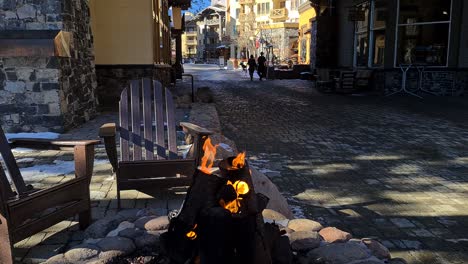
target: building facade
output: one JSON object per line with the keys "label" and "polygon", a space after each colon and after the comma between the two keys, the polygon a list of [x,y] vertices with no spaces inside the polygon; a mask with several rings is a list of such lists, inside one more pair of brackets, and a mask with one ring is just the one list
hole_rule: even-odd
{"label": "building facade", "polygon": [[[402,85],[403,73],[406,69],[406,90],[422,90],[438,95],[458,95],[462,94],[468,82],[468,77],[466,69],[468,65],[468,2],[460,0],[369,0],[365,1],[349,0],[329,1],[320,2],[320,13],[316,20],[314,31],[317,49],[315,54],[316,66],[322,68],[339,67],[359,69],[369,69],[373,71],[374,87],[387,93],[401,89]],[[329,34],[330,29],[335,33]]]}
{"label": "building facade", "polygon": [[121,92],[128,84],[130,80],[146,77],[156,79],[167,85],[171,82],[171,33],[169,13],[169,5],[167,0],[141,0],[137,1],[123,0],[116,2],[112,0],[90,0],[92,28],[94,35],[94,40],[96,63],[96,71],[98,83],[98,97],[102,106],[116,106]]}
{"label": "building facade", "polygon": [[310,4],[309,0],[300,0],[298,9],[299,13],[299,25],[298,32],[299,36],[298,43],[298,55],[297,62],[300,64],[310,64],[311,60],[311,56],[312,26],[313,21],[316,15],[315,10]]}
{"label": "building facade", "polygon": [[186,59],[193,59],[196,57],[197,51],[198,42],[197,37],[198,34],[197,29],[197,25],[193,14],[189,12],[185,12],[185,28],[184,32],[182,36],[182,56]]}
{"label": "building facade", "polygon": [[276,58],[278,62],[286,61],[297,56],[298,49],[297,42],[298,38],[299,12],[298,13],[299,0],[232,0],[228,2],[228,10],[229,16],[228,31],[231,39],[230,54],[231,59],[245,59],[251,54],[257,56],[263,51],[270,61]]}
{"label": "building facade", "polygon": [[226,7],[219,5],[216,6],[210,6],[201,11],[195,16],[194,21],[196,21],[197,33],[197,49],[196,53],[197,59],[210,63],[219,63],[219,56],[225,56],[227,50],[226,47],[230,45],[226,42],[224,37],[226,34]]}
{"label": "building facade", "polygon": [[72,127],[79,125],[95,116],[97,104],[96,91],[97,84],[94,63],[93,38],[91,32],[88,2],[84,0],[69,1],[51,0],[49,1],[0,1],[0,124],[6,132],[35,132],[50,131],[61,132]]}

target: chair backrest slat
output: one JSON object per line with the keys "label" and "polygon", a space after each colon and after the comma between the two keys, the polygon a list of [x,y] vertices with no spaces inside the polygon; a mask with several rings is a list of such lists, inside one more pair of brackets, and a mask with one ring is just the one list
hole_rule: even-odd
{"label": "chair backrest slat", "polygon": [[148,160],[152,160],[154,157],[153,152],[154,154],[154,146],[153,141],[154,143],[152,124],[152,119],[153,121],[152,114],[152,87],[150,79],[145,78],[143,81],[143,113],[144,133],[144,137],[145,159]]}
{"label": "chair backrest slat", "polygon": [[175,118],[174,107],[173,96],[169,89],[165,88],[166,98],[166,116],[167,122],[168,140],[169,158],[172,159],[176,159],[177,157],[177,151],[176,130]]}
{"label": "chair backrest slat", "polygon": [[164,150],[165,145],[164,128],[164,120],[162,90],[162,84],[158,81],[153,81],[154,87],[154,105],[156,124],[155,123],[156,129],[156,136],[157,152],[158,160],[167,155],[163,152]]}
{"label": "chair backrest slat", "polygon": [[129,125],[128,114],[129,116],[128,99],[128,89],[124,89],[121,94],[119,105],[120,114],[120,143],[121,157],[122,161],[129,161],[129,142],[130,138]]}
{"label": "chair backrest slat", "polygon": [[[22,177],[19,169],[6,137],[4,133],[2,128],[0,126],[0,153],[2,157],[9,172],[11,179],[15,186],[16,191],[20,194],[26,193],[28,190]],[[0,184],[2,184],[2,188],[6,193],[7,197],[15,196],[11,188],[12,187],[5,187],[10,185],[4,173],[2,177],[0,174]]]}
{"label": "chair backrest slat", "polygon": [[140,104],[140,85],[141,81],[135,80],[134,79],[131,83],[131,102],[132,124],[132,133],[133,153],[133,160],[141,160],[141,127]]}

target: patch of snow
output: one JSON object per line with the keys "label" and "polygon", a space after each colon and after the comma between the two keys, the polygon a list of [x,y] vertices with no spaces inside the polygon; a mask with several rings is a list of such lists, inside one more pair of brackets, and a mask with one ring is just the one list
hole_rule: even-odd
{"label": "patch of snow", "polygon": [[[21,173],[25,181],[39,181],[44,178],[52,176],[56,176],[68,174],[73,173],[75,169],[74,161],[55,160],[52,164],[47,164],[37,165],[29,167],[24,168],[20,168]],[[100,164],[106,164],[110,161],[103,159],[97,159],[94,163],[95,165]],[[7,177],[11,180],[9,176],[7,169],[6,171]]]}
{"label": "patch of snow", "polygon": [[19,159],[18,158],[17,163],[25,163],[32,162],[36,159],[32,158],[21,158],[23,159]]}
{"label": "patch of snow", "polygon": [[16,148],[12,149],[12,152],[15,153],[27,153],[35,151],[34,149],[26,148]]}
{"label": "patch of snow", "polygon": [[233,149],[227,144],[223,143],[219,143],[219,146],[226,150],[230,152],[233,152]]}
{"label": "patch of snow", "polygon": [[446,241],[454,243],[467,242],[468,242],[468,238],[461,238],[459,239],[445,239]]}
{"label": "patch of snow", "polygon": [[9,133],[5,134],[6,138],[9,140],[17,138],[24,138],[43,139],[55,139],[59,138],[60,134],[51,132],[43,132],[39,133]]}

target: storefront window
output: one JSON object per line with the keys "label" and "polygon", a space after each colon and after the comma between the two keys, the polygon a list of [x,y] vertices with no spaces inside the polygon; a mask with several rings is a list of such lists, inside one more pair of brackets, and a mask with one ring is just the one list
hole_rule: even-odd
{"label": "storefront window", "polygon": [[384,63],[385,42],[386,38],[386,23],[388,8],[387,10],[387,6],[388,0],[376,0],[373,4],[372,18],[372,22],[371,26],[372,30],[371,34],[372,44],[372,67],[382,67]]}
{"label": "storefront window", "polygon": [[398,42],[396,56],[396,65],[403,64],[420,64],[432,66],[447,66],[447,62],[451,17],[451,0],[400,0],[398,35]]}
{"label": "storefront window", "polygon": [[369,34],[369,11],[370,3],[365,3],[356,7],[358,9],[364,11],[365,15],[365,19],[362,21],[357,21],[355,26],[356,28],[355,32],[356,36],[355,56],[356,62],[356,66],[367,66],[368,62],[369,40],[368,32]]}

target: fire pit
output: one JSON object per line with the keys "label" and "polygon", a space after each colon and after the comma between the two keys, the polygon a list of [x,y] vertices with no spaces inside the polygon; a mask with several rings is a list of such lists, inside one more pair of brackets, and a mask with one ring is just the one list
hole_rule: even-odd
{"label": "fire pit", "polygon": [[[216,146],[211,145],[211,140],[207,139],[203,147],[205,154],[202,160],[202,165],[195,172],[193,180],[181,209],[171,217],[168,232],[161,235],[163,250],[173,263],[191,263],[214,264],[223,263],[227,264],[272,263],[271,248],[277,240],[273,242],[265,238],[279,237],[281,235],[278,227],[268,229],[268,232],[277,234],[267,234],[263,218],[261,213],[268,203],[268,199],[265,195],[255,192],[250,170],[245,158],[245,153],[241,153],[235,157],[230,157],[219,162],[218,168],[213,168]],[[289,249],[289,240],[281,240]]]}

